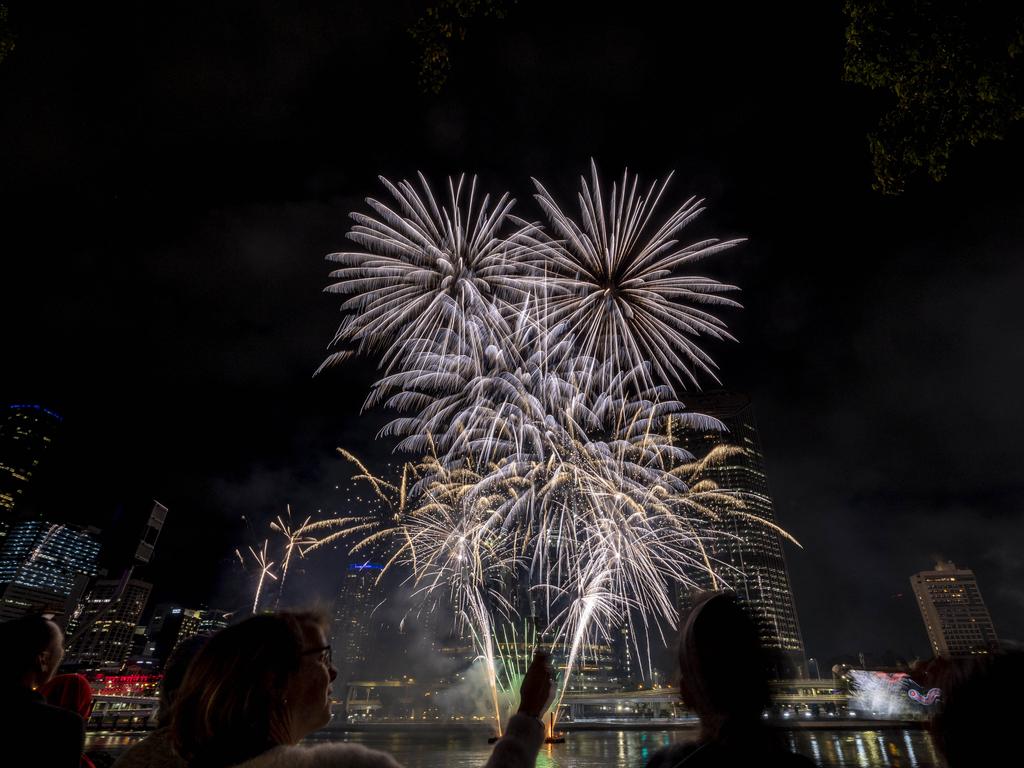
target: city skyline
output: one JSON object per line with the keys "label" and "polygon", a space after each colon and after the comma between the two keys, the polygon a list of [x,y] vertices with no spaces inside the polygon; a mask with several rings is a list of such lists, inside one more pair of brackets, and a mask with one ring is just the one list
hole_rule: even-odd
{"label": "city skyline", "polygon": [[[593,158],[610,173],[627,165],[649,180],[675,169],[674,192],[709,197],[708,232],[749,240],[708,272],[741,287],[744,309],[728,319],[740,343],[715,346],[723,386],[752,393],[778,517],[805,547],[785,550],[807,651],[818,658],[854,651],[926,652],[927,643],[906,578],[940,557],[966,564],[979,575],[998,629],[1013,640],[1023,637],[1024,573],[1011,545],[1024,507],[1013,445],[1023,426],[1016,398],[1023,362],[1007,331],[1015,326],[1023,197],[1009,171],[1021,158],[1020,137],[980,148],[940,186],[919,185],[897,199],[879,198],[869,188],[862,96],[838,79],[840,18],[823,9],[806,19],[818,33],[798,36],[765,10],[744,24],[728,62],[704,30],[735,27],[724,9],[679,10],[658,30],[620,40],[606,56],[600,17],[555,10],[552,28],[536,30],[527,8],[470,40],[442,96],[419,94],[403,60],[379,62],[363,38],[403,45],[400,24],[369,8],[356,25],[315,4],[286,18],[297,26],[335,30],[292,68],[296,47],[276,24],[248,18],[240,38],[268,39],[269,57],[184,17],[166,24],[144,14],[130,29],[73,12],[56,26],[27,10],[17,54],[0,69],[9,96],[1,108],[11,140],[0,152],[8,178],[15,298],[3,306],[11,337],[0,394],[6,402],[39,402],[64,416],[44,495],[34,501],[42,517],[98,526],[110,535],[132,528],[153,497],[171,509],[154,568],[185,552],[195,566],[167,597],[190,606],[240,590],[231,553],[291,502],[298,516],[343,508],[333,486],[344,485],[349,470],[333,449],[349,448],[375,466],[399,459],[369,440],[387,417],[359,410],[376,365],[370,360],[311,379],[337,317],[335,297],[320,297],[330,267],[321,259],[343,245],[348,213],[377,191],[377,172],[405,178],[422,169],[434,181],[465,168],[489,182],[507,182],[524,208],[532,191],[528,176],[572,180]],[[350,105],[328,85],[369,79],[393,89],[372,129],[348,120]],[[702,72],[676,106],[697,110],[701,120],[633,120],[639,109],[660,106],[686,66]],[[138,89],[126,88],[83,48],[88,37],[141,63]],[[147,53],[195,31],[200,59]],[[491,109],[494,73],[501,73],[503,109]],[[538,87],[537,72],[551,73],[562,89]],[[573,69],[559,29],[572,28]],[[506,71],[510,58],[526,61],[523,71]],[[332,586],[314,583],[309,592],[329,596]],[[253,82],[254,91],[238,92],[228,83]],[[145,29],[156,45],[142,44],[134,29]],[[169,589],[170,578],[152,577],[157,589]],[[54,93],[44,111],[35,95]]]}
{"label": "city skyline", "polygon": [[[34,609],[57,613],[63,625],[71,618],[70,632],[76,635],[81,624],[101,619],[100,638],[75,637],[68,658],[70,664],[110,666],[114,661],[110,656],[108,635],[113,636],[121,662],[145,656],[159,662],[170,648],[159,654],[149,636],[161,631],[162,609],[191,616],[189,636],[199,629],[201,617],[211,611],[182,608],[179,603],[157,605],[149,598],[155,584],[137,579],[128,580],[126,594],[114,600],[112,616],[96,614],[93,604],[108,605],[118,590],[118,580],[95,578],[101,531],[94,527],[83,528],[31,518],[11,523],[8,537],[0,546],[0,588],[6,587],[3,610],[8,618]],[[743,579],[730,585],[762,628],[762,641],[770,651],[783,655],[795,652],[791,662],[779,667],[781,674],[805,675],[807,660],[793,603],[799,599],[788,587],[788,575],[781,549],[781,538],[763,552],[757,527],[736,529],[710,554],[737,569],[756,561],[760,566],[742,569]],[[404,598],[409,611],[408,596],[388,592],[375,582],[381,566],[371,560],[347,558],[335,596],[330,613],[332,642],[338,647],[339,668],[349,677],[360,677],[360,669],[381,669],[378,659],[368,660],[369,644],[382,641],[389,651],[402,647],[397,638],[389,638],[383,620],[370,618],[386,602]],[[713,479],[740,491],[757,493],[756,506],[759,515],[776,523],[751,402],[746,396],[718,391],[690,399],[694,406],[726,423],[729,433],[680,432],[675,438],[698,457],[731,440],[743,445],[744,458],[732,459],[713,472]],[[940,562],[934,571],[917,573],[910,579],[922,614],[923,628],[936,655],[949,655],[948,645],[933,630],[923,600],[927,601],[925,581],[948,581],[946,570],[953,572],[965,589],[978,593],[973,571]],[[143,530],[142,541],[155,541],[154,514],[162,526],[169,510],[156,501],[144,526],[142,510],[135,510],[136,530]],[[761,595],[761,580],[781,577],[788,597],[776,608]],[[355,484],[347,489],[348,499],[368,503],[373,496],[369,489]],[[790,646],[785,634],[779,634],[780,620],[790,611],[796,645]],[[301,606],[312,601],[304,599],[301,582],[298,591],[284,597],[284,606]],[[281,604],[283,595],[269,581],[264,606]],[[429,623],[430,642],[436,647],[450,634]],[[986,620],[992,649],[999,642],[984,604],[976,597]],[[144,643],[132,657],[132,633],[143,632]],[[404,619],[432,609],[414,604]],[[642,674],[657,680],[666,670],[655,667]],[[81,600],[82,616],[72,616],[75,598]],[[322,560],[319,567],[331,571],[338,566]],[[835,660],[854,651],[849,648],[832,655]],[[781,566],[769,565],[772,558],[780,559]],[[154,554],[154,547],[147,547],[146,559]],[[129,551],[121,537],[122,556]],[[327,607],[322,595],[315,601]],[[580,684],[589,678],[581,671]],[[78,575],[93,576],[83,582]],[[237,602],[245,603],[248,598],[242,595]],[[593,669],[604,669],[600,660]],[[142,549],[135,549],[136,563]],[[394,617],[391,606],[385,612]]]}

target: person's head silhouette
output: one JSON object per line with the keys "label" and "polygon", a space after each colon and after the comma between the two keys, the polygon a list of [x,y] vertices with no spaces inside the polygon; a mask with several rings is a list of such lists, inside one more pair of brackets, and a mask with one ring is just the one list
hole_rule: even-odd
{"label": "person's head silhouette", "polygon": [[701,718],[703,739],[718,740],[760,724],[762,713],[770,701],[765,659],[754,623],[737,604],[733,595],[722,592],[706,592],[699,596],[683,624],[679,653],[680,689],[684,700]]}
{"label": "person's head silhouette", "polygon": [[0,646],[3,650],[3,664],[0,668],[0,677],[4,683],[33,689],[37,689],[51,679],[60,665],[64,654],[62,631],[54,622],[39,615],[30,615],[0,623]]}
{"label": "person's head silhouette", "polygon": [[202,646],[188,664],[171,711],[172,738],[178,754],[195,765],[232,765],[248,760],[275,746],[298,743],[305,736],[330,722],[330,687],[336,676],[325,634],[327,620],[316,612],[283,612],[252,617],[218,632]]}

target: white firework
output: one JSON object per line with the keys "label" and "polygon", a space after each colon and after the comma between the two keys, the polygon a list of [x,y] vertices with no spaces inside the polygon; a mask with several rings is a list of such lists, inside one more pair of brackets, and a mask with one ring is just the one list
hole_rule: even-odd
{"label": "white firework", "polygon": [[297,526],[294,525],[290,504],[286,505],[287,519],[280,515],[270,523],[271,530],[280,534],[285,539],[284,552],[281,569],[281,573],[275,601],[275,608],[279,607],[281,598],[283,594],[292,556],[297,550],[301,556],[303,547],[314,543],[313,539],[305,535],[304,527],[310,523],[313,517],[307,516],[303,522]]}
{"label": "white firework", "polygon": [[[258,569],[258,575],[254,593],[251,615],[256,615],[259,608],[265,581],[268,576],[277,582],[278,577],[273,571],[274,562],[269,560],[268,550],[269,540],[265,539],[259,552],[252,545],[247,548]],[[244,568],[246,560],[240,550],[236,549],[235,553]]]}
{"label": "white firework", "polygon": [[397,483],[377,479],[349,453],[388,511],[382,520],[368,516],[331,519],[302,527],[317,539],[303,553],[341,539],[359,538],[351,551],[390,545],[386,569],[401,565],[424,596],[445,592],[463,623],[471,629],[489,674],[496,715],[498,711],[494,630],[523,608],[509,590],[524,583],[548,624],[547,632],[568,654],[563,693],[580,652],[634,615],[647,627],[675,623],[673,584],[692,584],[700,571],[727,584],[735,573],[708,553],[723,517],[738,516],[787,533],[744,510],[743,496],[701,477],[705,468],[738,449],[717,448],[699,461],[673,441],[673,428],[724,429],[715,419],[685,411],[673,388],[714,372],[715,364],[698,344],[703,338],[732,339],[712,309],[739,305],[727,296],[735,287],[692,273],[692,265],[741,241],[679,243],[680,232],[702,212],[702,201],[691,199],[660,223],[652,223],[669,180],[638,191],[639,180],[627,172],[605,198],[592,162],[590,183],[582,179],[579,223],[568,217],[538,181],[536,197],[551,224],[550,235],[512,215],[510,197],[477,202],[476,181],[449,180],[447,202],[440,206],[421,174],[419,186],[382,180],[396,202],[394,207],[368,200],[377,217],[357,214],[349,237],[365,250],[330,255],[341,265],[329,290],[349,296],[335,342],[343,347],[325,365],[353,353],[380,354],[385,371],[368,396],[366,407],[382,404],[400,413],[380,434],[400,438],[398,448],[413,455]]}
{"label": "white firework", "polygon": [[703,212],[703,201],[692,197],[660,223],[651,223],[672,174],[663,183],[653,182],[645,191],[639,188],[639,178],[624,171],[620,184],[613,183],[607,200],[603,193],[595,164],[591,161],[591,181],[581,178],[579,223],[566,213],[536,178],[537,197],[558,242],[545,245],[548,327],[565,324],[578,343],[580,353],[601,363],[617,360],[621,369],[633,369],[648,362],[656,382],[698,384],[697,373],[715,378],[715,362],[699,347],[698,338],[731,339],[724,322],[709,311],[711,307],[739,307],[739,303],[724,295],[738,289],[711,278],[687,272],[699,261],[737,245],[742,240],[707,239],[684,245],[677,240],[681,231]]}
{"label": "white firework", "polygon": [[434,452],[452,461],[471,456],[475,464],[488,464],[512,452],[530,451],[543,456],[547,423],[554,412],[560,422],[572,421],[578,405],[584,411],[583,393],[573,379],[590,375],[593,365],[574,356],[572,338],[559,338],[557,333],[544,332],[527,309],[518,314],[504,339],[493,338],[478,357],[468,347],[460,354],[445,352],[458,342],[446,340],[432,343],[404,370],[379,380],[366,403],[371,406],[383,400],[386,406],[410,414],[395,419],[383,428],[381,435],[403,437],[397,448],[418,455]]}
{"label": "white firework", "polygon": [[[401,360],[418,355],[422,345],[446,333],[480,350],[485,342],[478,331],[503,328],[506,311],[522,302],[530,293],[540,230],[511,214],[515,202],[506,192],[492,203],[490,196],[478,194],[476,176],[466,183],[465,175],[448,179],[446,201],[440,205],[424,176],[419,174],[419,188],[408,180],[395,184],[380,176],[394,202],[389,205],[368,197],[366,201],[376,215],[352,213],[355,224],[347,236],[364,250],[333,253],[326,258],[343,266],[330,274],[335,281],[325,290],[350,296],[341,306],[346,315],[337,332],[333,344],[366,353],[380,353],[389,369]],[[321,368],[346,358],[353,350],[345,348],[329,356]]]}

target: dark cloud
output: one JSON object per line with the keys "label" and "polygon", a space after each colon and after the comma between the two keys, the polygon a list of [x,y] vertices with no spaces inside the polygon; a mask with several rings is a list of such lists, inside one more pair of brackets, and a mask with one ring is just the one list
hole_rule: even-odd
{"label": "dark cloud", "polygon": [[[169,598],[228,599],[246,579],[232,564],[234,548],[247,543],[241,514],[261,525],[291,502],[298,512],[332,508],[332,479],[346,471],[333,452],[340,444],[383,463],[392,446],[371,440],[386,416],[359,413],[376,362],[356,359],[312,379],[339,319],[337,296],[324,295],[327,253],[344,247],[349,213],[381,189],[375,176],[477,172],[488,189],[514,191],[523,215],[536,217],[529,176],[541,178],[560,199],[570,200],[591,156],[609,177],[626,165],[650,178],[676,170],[670,202],[702,195],[710,206],[693,235],[746,236],[750,241],[706,269],[742,287],[745,310],[728,318],[740,344],[711,345],[724,385],[753,393],[779,516],[806,547],[789,555],[808,651],[819,657],[859,650],[926,651],[907,578],[939,554],[976,569],[1000,634],[1020,639],[1022,573],[1013,556],[1024,513],[1016,444],[1024,426],[1018,396],[1024,376],[1017,303],[1024,276],[1019,258],[1024,202],[1014,175],[1024,144],[1019,131],[954,163],[949,179],[888,201],[871,194],[864,134],[872,122],[864,95],[839,81],[843,23],[834,8],[786,10],[641,6],[606,13],[574,4],[517,3],[506,21],[482,25],[458,50],[450,83],[438,98],[419,94],[406,28],[418,11],[412,6],[324,2],[286,8],[261,1],[236,14],[216,3],[200,8],[84,8],[54,15],[43,4],[11,13],[19,47],[0,67],[5,266],[3,396],[51,401],[68,416],[41,506],[72,518],[110,525],[116,508],[141,510],[154,495],[172,510],[153,575]],[[303,564],[310,594],[332,593],[330,559]]]}

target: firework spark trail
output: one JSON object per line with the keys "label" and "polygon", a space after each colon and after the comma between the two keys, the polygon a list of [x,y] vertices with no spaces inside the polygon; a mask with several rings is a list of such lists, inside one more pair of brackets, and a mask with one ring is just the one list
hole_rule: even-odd
{"label": "firework spark trail", "polygon": [[[445,588],[459,618],[469,626],[487,671],[492,702],[498,701],[497,662],[489,638],[493,636],[493,611],[510,618],[516,611],[499,592],[504,577],[517,572],[516,558],[533,560],[539,589],[555,595],[549,599],[549,623],[568,650],[568,662],[559,695],[561,701],[583,647],[638,610],[646,627],[648,615],[675,618],[668,591],[671,582],[692,583],[692,573],[711,568],[697,532],[716,513],[708,505],[738,504],[734,494],[698,477],[715,457],[696,460],[684,451],[659,439],[657,430],[634,428],[642,421],[660,422],[642,409],[622,427],[633,439],[601,444],[573,444],[564,450],[572,461],[518,462],[493,466],[489,476],[430,457],[402,475],[419,477],[411,495],[420,500],[396,518],[390,508],[382,518],[341,518],[318,521],[305,527],[305,533],[328,531],[321,543],[358,533],[369,534],[351,548],[353,552],[386,536],[397,542],[387,569],[399,563],[411,566],[416,587],[426,595]],[[389,498],[408,498],[399,485],[369,476],[366,481],[390,492]],[[516,515],[515,510],[530,509],[535,517]],[[731,454],[721,449],[716,460],[722,461]]]}
{"label": "firework spark trail", "polygon": [[[484,475],[462,466],[471,452],[463,452],[461,463],[451,456],[422,463],[416,493],[430,500],[416,508],[405,528],[406,543],[397,553],[420,551],[418,573],[433,573],[432,590],[440,583],[457,584],[435,560],[447,551],[458,552],[456,560],[472,560],[477,573],[483,570],[478,550],[471,558],[450,543],[453,535],[462,543],[478,539],[483,520],[465,513],[465,505],[481,505],[492,512],[485,525],[499,525],[504,538],[529,543],[533,573],[547,595],[550,623],[565,640],[570,655],[564,682],[568,682],[583,642],[638,608],[646,626],[648,614],[676,618],[668,592],[671,582],[693,583],[690,573],[708,566],[707,556],[692,531],[711,515],[707,503],[723,499],[707,480],[690,492],[686,467],[696,471],[707,466],[665,438],[669,419],[712,429],[717,421],[684,412],[681,403],[659,401],[667,393],[659,388],[640,400],[591,395],[577,389],[573,406],[553,417],[531,385],[558,392],[539,377],[512,377],[521,387],[505,382],[493,396],[485,386],[467,400],[472,419],[454,413],[451,418],[469,425],[482,409],[508,415],[510,402],[535,404],[535,414],[519,414],[501,429],[504,437],[495,448],[492,431],[474,439],[472,426],[463,429],[466,444],[499,460],[487,466]],[[603,441],[587,437],[586,431],[610,433],[614,439]],[[497,416],[475,421],[484,430],[491,430]],[[536,433],[528,438],[514,436],[519,425]],[[487,581],[478,574],[473,588]],[[479,612],[475,623],[485,624]],[[453,603],[461,599],[453,589]]]}
{"label": "firework spark trail", "polygon": [[480,650],[480,659],[484,662],[487,673],[487,680],[493,708],[498,738],[502,736],[502,715],[499,700],[498,689],[497,670],[494,647],[493,629],[490,612],[483,595],[475,588],[466,594],[467,599],[463,601],[467,611],[466,620],[470,624],[475,643]]}
{"label": "firework spark trail", "polygon": [[[708,558],[691,532],[703,521],[680,514],[683,509],[708,517],[707,502],[720,499],[707,480],[693,496],[680,466],[703,467],[688,453],[663,437],[669,417],[708,426],[713,420],[684,413],[681,404],[652,399],[635,401],[602,396],[592,404],[583,390],[577,408],[561,412],[564,424],[549,414],[544,417],[544,436],[537,441],[510,440],[507,445],[537,445],[538,453],[522,452],[507,456],[489,466],[485,476],[460,479],[459,491],[472,503],[486,498],[486,504],[501,521],[502,534],[530,544],[531,571],[546,595],[550,625],[564,641],[569,657],[563,684],[569,681],[582,645],[638,609],[646,627],[648,615],[676,619],[668,588],[674,582],[693,584],[691,573],[704,567]],[[448,463],[437,462],[438,480],[427,470],[424,477],[441,487],[454,476]],[[586,436],[584,425],[593,431],[611,432],[613,439],[602,441]],[[531,400],[519,393],[516,400]]]}
{"label": "firework spark trail", "polygon": [[[453,470],[434,458],[425,459],[419,467],[403,466],[401,483],[394,484],[370,474],[359,460],[348,452],[341,452],[363,471],[362,479],[379,490],[389,507],[384,518],[340,518],[315,522],[303,527],[304,534],[335,528],[307,548],[306,552],[341,538],[352,538],[355,533],[363,534],[350,551],[356,552],[389,538],[398,543],[381,574],[400,564],[410,566],[415,593],[425,597],[444,589],[456,613],[458,623],[469,630],[485,668],[497,731],[501,734],[501,711],[498,692],[493,616],[508,617],[514,614],[514,608],[496,588],[515,567],[514,538],[501,535],[500,520],[490,510],[492,497],[467,498],[478,478],[472,471],[464,468]],[[416,494],[420,502],[412,511],[405,508],[408,480],[423,473],[427,476],[418,484]]]}
{"label": "firework spark trail", "polygon": [[[468,628],[483,662],[498,736],[502,735],[501,709],[499,699],[494,623],[495,617],[509,619],[516,610],[499,589],[516,570],[515,538],[501,535],[500,520],[491,509],[494,499],[490,497],[470,498],[468,493],[474,486],[475,475],[470,470],[442,471],[443,481],[436,474],[423,490],[424,502],[405,523],[403,533],[406,543],[398,552],[409,551],[406,563],[413,566],[414,582],[426,595],[440,588],[447,589],[460,624]],[[421,554],[415,557],[417,546]]]}
{"label": "firework spark trail", "polygon": [[293,552],[297,549],[302,557],[302,547],[314,544],[315,540],[305,535],[304,527],[310,523],[312,516],[307,516],[303,522],[296,527],[293,526],[291,506],[286,504],[287,514],[287,521],[280,515],[270,524],[270,528],[283,536],[286,540],[280,578],[275,601],[275,608],[279,607],[287,577]]}
{"label": "firework spark trail", "polygon": [[505,693],[516,694],[525,676],[528,667],[538,646],[538,640],[536,630],[526,619],[522,619],[524,631],[520,634],[514,621],[502,624],[500,640],[495,634],[495,644],[498,650],[501,674],[499,686]]}
{"label": "firework spark trail", "polygon": [[[259,575],[257,581],[252,610],[252,616],[257,613],[266,577],[269,577],[276,581],[278,579],[277,575],[273,573],[272,569],[275,563],[269,560],[268,553],[269,540],[265,539],[261,549],[258,553],[252,546],[248,546],[248,551],[259,569]],[[236,549],[236,554],[244,568],[245,564],[245,559],[240,550]]]}

